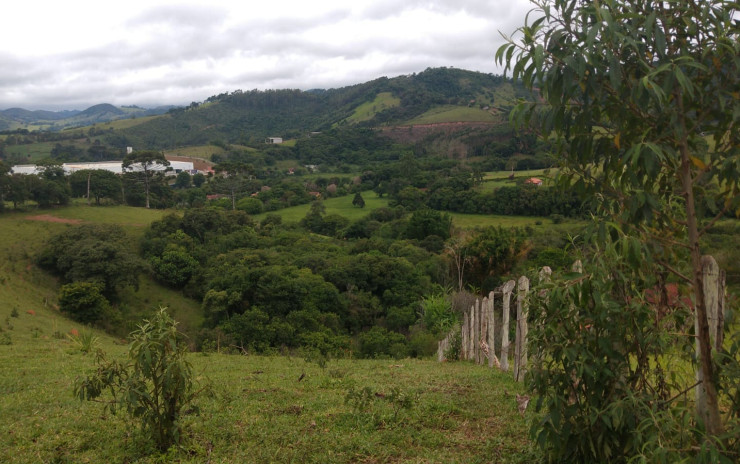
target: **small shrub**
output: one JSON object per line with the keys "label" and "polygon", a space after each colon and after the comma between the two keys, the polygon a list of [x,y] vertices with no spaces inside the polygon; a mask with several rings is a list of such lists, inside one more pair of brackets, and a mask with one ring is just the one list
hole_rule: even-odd
{"label": "small shrub", "polygon": [[73,329],[76,335],[68,335],[68,338],[72,343],[76,349],[85,354],[90,353],[98,349],[99,344],[99,337],[95,336],[92,332],[84,332],[81,334],[77,333],[77,331]]}
{"label": "small shrub", "polygon": [[[355,414],[366,413],[372,413],[372,416],[376,422],[397,421],[399,414],[402,410],[408,410],[412,409],[418,399],[418,395],[402,392],[400,388],[396,387],[392,387],[388,393],[378,392],[367,386],[358,390],[353,386],[348,391],[345,397],[345,405],[351,406]],[[376,406],[382,402],[391,408],[391,415],[384,415],[380,406]]]}
{"label": "small shrub", "polygon": [[19,317],[19,313],[18,309],[14,307],[11,311],[11,312],[10,316],[13,317],[17,318]]}
{"label": "small shrub", "polygon": [[75,396],[81,400],[95,400],[108,391],[113,398],[105,402],[113,413],[122,408],[132,416],[139,419],[142,432],[153,440],[159,450],[165,450],[181,441],[180,418],[184,407],[190,404],[199,392],[194,388],[191,364],[185,360],[186,348],[176,327],[176,323],[167,313],[164,307],[150,320],[145,320],[133,334],[126,362],[108,361],[102,351],[98,351],[97,370],[87,377],[76,379]]}
{"label": "small shrub", "polygon": [[449,347],[444,353],[444,358],[449,361],[454,360],[459,360],[461,356],[462,348],[462,333],[458,330],[453,338],[450,343]]}
{"label": "small shrub", "polygon": [[0,333],[0,345],[10,345],[12,344],[12,340],[10,334],[3,332],[4,333]]}
{"label": "small shrub", "polygon": [[553,214],[549,216],[553,224],[561,224],[565,219],[565,217],[563,215],[559,214]]}
{"label": "small shrub", "polygon": [[429,331],[438,334],[446,334],[457,321],[456,316],[452,309],[452,305],[447,295],[443,294],[431,295],[423,299],[420,304],[421,308],[421,318]]}
{"label": "small shrub", "polygon": [[420,331],[411,335],[409,342],[409,355],[420,358],[434,355],[436,352],[438,344],[437,339],[433,334],[425,331]]}

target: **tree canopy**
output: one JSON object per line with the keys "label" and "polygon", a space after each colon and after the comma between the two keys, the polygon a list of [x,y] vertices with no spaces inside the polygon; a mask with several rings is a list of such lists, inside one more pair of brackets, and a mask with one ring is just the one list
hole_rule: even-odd
{"label": "tree canopy", "polygon": [[[496,58],[512,76],[540,94],[541,100],[520,103],[510,116],[521,128],[529,124],[554,143],[557,158],[563,162],[559,183],[592,199],[600,213],[615,221],[618,227],[647,245],[641,251],[656,275],[669,274],[687,287],[695,301],[701,355],[699,359],[707,401],[706,413],[701,419],[709,436],[718,437],[722,432],[717,397],[717,387],[702,286],[700,237],[714,221],[726,214],[740,214],[739,184],[740,170],[740,102],[739,93],[740,63],[739,24],[735,17],[740,5],[737,1],[718,0],[669,2],[612,0],[532,0],[536,8],[516,37],[497,50]],[[608,229],[602,221],[602,235]]]}

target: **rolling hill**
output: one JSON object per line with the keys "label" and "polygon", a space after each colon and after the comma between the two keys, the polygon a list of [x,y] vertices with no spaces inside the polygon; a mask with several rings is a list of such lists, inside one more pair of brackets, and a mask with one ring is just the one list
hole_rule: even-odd
{"label": "rolling hill", "polygon": [[116,106],[104,103],[93,106],[82,111],[77,110],[51,111],[38,110],[32,111],[21,108],[12,108],[0,111],[0,129],[5,131],[22,129],[31,130],[54,131],[61,130],[72,127],[82,127],[122,119],[156,115],[166,113],[172,106],[148,109],[135,106],[116,107]]}

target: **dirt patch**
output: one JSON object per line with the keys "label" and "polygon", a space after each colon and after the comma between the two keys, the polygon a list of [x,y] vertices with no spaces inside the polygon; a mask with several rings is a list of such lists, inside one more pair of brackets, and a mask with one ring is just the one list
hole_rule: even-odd
{"label": "dirt patch", "polygon": [[59,223],[74,224],[79,224],[83,221],[78,219],[73,219],[61,218],[54,216],[45,214],[45,215],[28,216],[24,219],[29,220],[47,222]]}

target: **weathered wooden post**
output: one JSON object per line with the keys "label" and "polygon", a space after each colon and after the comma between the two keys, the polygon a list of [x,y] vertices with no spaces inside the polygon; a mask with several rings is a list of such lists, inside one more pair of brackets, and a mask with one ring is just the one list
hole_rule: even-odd
{"label": "weathered wooden post", "polygon": [[480,349],[480,355],[478,360],[478,364],[484,364],[488,356],[487,344],[488,318],[487,310],[488,304],[488,298],[484,297],[481,303],[480,308],[480,339],[479,343]]}
{"label": "weathered wooden post", "polygon": [[501,351],[501,357],[500,361],[502,370],[508,371],[509,332],[509,325],[510,301],[512,292],[516,284],[514,280],[510,280],[505,283],[502,288],[503,294],[502,324],[501,331],[502,346]]}
{"label": "weathered wooden post", "polygon": [[529,290],[529,279],[524,276],[519,278],[517,286],[517,318],[515,347],[514,370],[514,379],[518,382],[523,381],[527,363],[527,342],[528,328],[527,319],[528,311],[526,298]]}
{"label": "weathered wooden post", "polygon": [[495,323],[494,314],[495,316],[494,305],[495,294],[492,290],[489,294],[487,310],[488,318],[488,326],[487,343],[489,348],[488,365],[492,368],[496,364],[495,360],[497,359],[495,353]]}
{"label": "weathered wooden post", "polygon": [[469,315],[467,311],[463,311],[463,324],[461,328],[461,359],[464,360],[468,359],[468,346],[469,324]]}
{"label": "weathered wooden post", "polygon": [[468,350],[468,359],[472,359],[475,360],[475,327],[477,322],[475,318],[475,303],[470,308],[470,317],[468,320],[470,323],[470,330],[468,336],[468,343],[469,341]]}
{"label": "weathered wooden post", "polygon": [[472,324],[472,343],[473,355],[472,359],[475,363],[479,363],[481,351],[479,346],[480,336],[480,300],[476,298],[474,305],[471,308],[471,313],[473,314],[473,318],[474,324]]}
{"label": "weathered wooden post", "polygon": [[[703,291],[710,334],[711,349],[719,350],[723,343],[725,276],[724,271],[720,270],[716,260],[711,256],[702,256]],[[698,416],[704,420],[708,416],[706,401],[706,391],[701,383],[696,387],[696,404]],[[701,360],[701,350],[698,337],[696,343],[696,358]],[[697,382],[702,382],[703,376],[699,365],[697,366],[696,375]],[[699,321],[695,316],[695,333],[699,332]]]}

